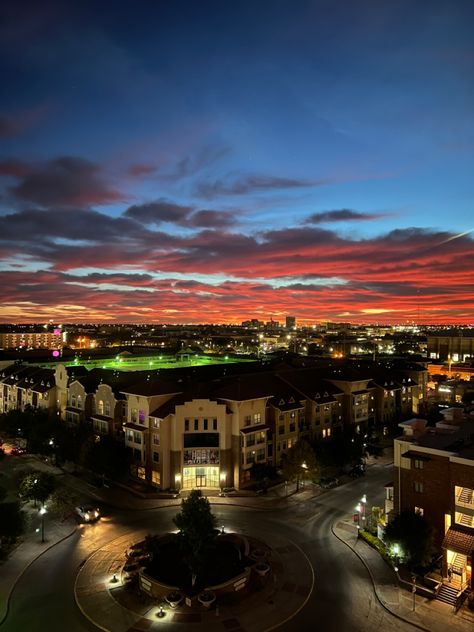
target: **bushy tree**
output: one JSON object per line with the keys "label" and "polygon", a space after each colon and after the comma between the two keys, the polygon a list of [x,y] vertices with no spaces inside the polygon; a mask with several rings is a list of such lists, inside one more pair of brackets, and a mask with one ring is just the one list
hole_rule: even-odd
{"label": "bushy tree", "polygon": [[52,493],[49,502],[49,511],[57,515],[62,521],[70,515],[77,503],[77,497],[68,490],[64,488],[60,488]]}
{"label": "bushy tree", "polygon": [[20,483],[18,493],[20,497],[25,500],[32,500],[39,501],[44,504],[56,487],[56,480],[54,476],[46,472],[36,471],[32,471],[23,477]]}
{"label": "bushy tree", "polygon": [[405,564],[411,568],[427,566],[431,562],[436,550],[434,543],[434,529],[421,514],[410,511],[403,511],[397,516],[385,527],[384,540],[389,548],[397,545],[401,551],[400,557]]}
{"label": "bushy tree", "polygon": [[59,420],[50,417],[47,411],[27,405],[23,410],[13,410],[9,411],[0,417],[0,429],[12,436],[21,436],[26,442],[26,447],[31,453],[50,454],[51,450],[50,441],[53,437],[59,426]]}
{"label": "bushy tree", "polygon": [[216,528],[217,518],[212,514],[210,504],[207,498],[203,497],[200,490],[192,490],[187,499],[182,499],[181,510],[172,521],[179,530],[178,539],[183,558],[192,576],[192,585],[195,585],[196,577],[205,565],[208,553],[214,542],[217,534]]}
{"label": "bushy tree", "polygon": [[21,535],[24,529],[25,522],[23,513],[18,502],[8,502],[0,504],[0,513],[1,517],[0,524],[0,548],[2,548],[9,542]]}
{"label": "bushy tree", "polygon": [[314,450],[308,442],[303,439],[300,440],[282,456],[282,472],[285,480],[296,481],[296,490],[299,490],[300,480],[308,478],[312,480],[319,478],[319,468]]}

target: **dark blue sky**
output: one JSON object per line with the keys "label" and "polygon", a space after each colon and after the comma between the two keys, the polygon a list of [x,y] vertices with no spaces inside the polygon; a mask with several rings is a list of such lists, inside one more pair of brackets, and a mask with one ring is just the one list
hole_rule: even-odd
{"label": "dark blue sky", "polygon": [[93,305],[91,319],[109,319],[108,305],[121,306],[114,316],[123,320],[197,320],[205,308],[208,320],[236,320],[253,315],[280,317],[290,312],[310,321],[322,318],[410,320],[418,313],[422,294],[424,321],[472,321],[472,281],[465,277],[466,264],[472,265],[474,110],[474,5],[465,1],[267,1],[7,2],[0,18],[0,266],[6,300],[0,320],[30,320],[50,313],[74,321]]}

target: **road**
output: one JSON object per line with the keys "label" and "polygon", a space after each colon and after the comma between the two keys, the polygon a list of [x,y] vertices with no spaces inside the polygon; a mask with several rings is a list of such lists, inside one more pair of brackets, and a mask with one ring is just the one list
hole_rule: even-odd
{"label": "road", "polygon": [[[348,517],[363,494],[367,494],[368,506],[383,504],[383,486],[390,478],[391,470],[381,466],[373,466],[365,477],[326,492],[302,504],[289,497],[287,507],[276,511],[258,510],[228,505],[213,505],[213,512],[217,515],[219,524],[224,524],[228,529],[256,535],[268,529],[296,543],[307,554],[315,573],[315,587],[308,602],[296,617],[278,628],[282,632],[313,630],[317,621],[323,632],[339,632],[343,630],[366,632],[380,630],[407,632],[414,628],[391,617],[377,602],[366,569],[352,552],[334,536],[331,530],[333,523]],[[174,529],[172,519],[177,511],[176,506],[142,511],[113,511],[98,524],[78,527],[74,535],[50,550],[31,565],[16,584],[11,600],[9,615],[0,632],[64,632],[91,632],[97,629],[83,617],[75,603],[73,593],[74,579],[81,565],[94,551],[113,539],[130,532],[132,542],[134,525],[154,531]]]}

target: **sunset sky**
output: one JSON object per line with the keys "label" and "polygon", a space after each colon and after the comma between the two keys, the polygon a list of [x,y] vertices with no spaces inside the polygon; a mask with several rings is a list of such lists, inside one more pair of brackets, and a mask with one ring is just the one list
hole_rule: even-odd
{"label": "sunset sky", "polygon": [[324,320],[372,322],[474,323],[474,3],[463,0],[227,0],[41,1],[5,0],[0,15],[0,322],[85,322],[238,322],[250,318],[281,320],[293,314],[301,324]]}

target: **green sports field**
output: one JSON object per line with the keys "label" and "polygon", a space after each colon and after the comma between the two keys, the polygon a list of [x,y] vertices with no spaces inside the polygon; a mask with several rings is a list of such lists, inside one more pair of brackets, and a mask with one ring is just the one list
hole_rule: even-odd
{"label": "green sports field", "polygon": [[254,361],[247,358],[236,358],[217,356],[219,357],[188,354],[190,355],[182,355],[179,359],[174,356],[157,355],[142,357],[134,357],[120,356],[110,359],[89,359],[82,357],[69,361],[61,362],[66,366],[84,366],[88,369],[99,368],[124,371],[142,371],[151,369],[182,368],[192,366],[203,366],[217,364],[227,364],[239,362],[250,362]]}

